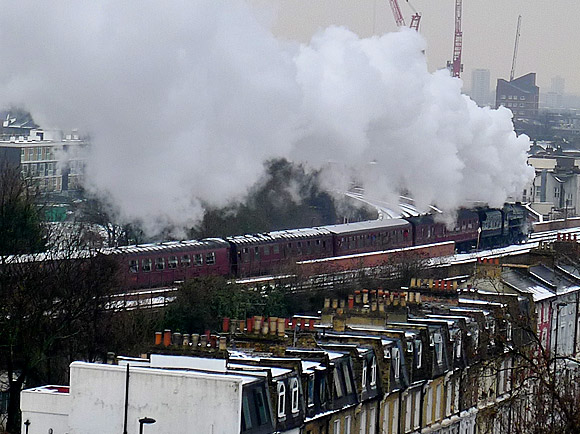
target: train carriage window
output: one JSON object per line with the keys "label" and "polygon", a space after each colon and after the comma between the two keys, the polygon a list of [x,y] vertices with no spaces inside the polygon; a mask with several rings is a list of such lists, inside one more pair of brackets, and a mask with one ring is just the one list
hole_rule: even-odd
{"label": "train carriage window", "polygon": [[182,267],[189,267],[191,266],[191,262],[190,255],[184,254],[181,259],[181,263]]}
{"label": "train carriage window", "polygon": [[145,272],[150,272],[152,268],[152,260],[149,258],[142,260],[142,270]]}
{"label": "train carriage window", "polygon": [[165,267],[165,259],[163,258],[156,258],[155,263],[155,268],[158,270],[163,270]]}
{"label": "train carriage window", "polygon": [[326,249],[326,241],[324,240],[322,241],[323,249]]}
{"label": "train carriage window", "polygon": [[279,245],[277,244],[276,243],[273,247],[273,253],[275,254],[279,254]]}
{"label": "train carriage window", "polygon": [[263,252],[264,256],[269,256],[270,254],[270,247],[268,246],[264,246]]}
{"label": "train carriage window", "polygon": [[194,257],[194,263],[196,266],[200,266],[203,265],[203,258],[202,254],[195,254]]}
{"label": "train carriage window", "polygon": [[210,252],[206,254],[206,264],[209,265],[214,265],[216,261],[215,252]]}
{"label": "train carriage window", "polygon": [[129,266],[129,271],[132,273],[137,273],[138,271],[138,261],[136,260],[131,260]]}
{"label": "train carriage window", "polygon": [[255,247],[254,248],[254,255],[256,259],[259,259],[260,258],[259,247],[257,246]]}
{"label": "train carriage window", "polygon": [[318,247],[321,243],[319,239],[318,238],[315,242],[317,246],[318,244]]}
{"label": "train carriage window", "polygon": [[177,268],[178,262],[177,256],[170,256],[168,260],[168,268],[174,269]]}

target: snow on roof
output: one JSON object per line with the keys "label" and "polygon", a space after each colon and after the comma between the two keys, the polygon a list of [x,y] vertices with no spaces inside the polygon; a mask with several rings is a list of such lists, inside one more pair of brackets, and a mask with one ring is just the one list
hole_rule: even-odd
{"label": "snow on roof", "polygon": [[314,373],[314,370],[320,366],[321,364],[318,362],[306,360],[301,360],[302,371],[307,374]]}
{"label": "snow on roof", "polygon": [[192,240],[176,241],[138,245],[120,247],[103,249],[103,253],[113,254],[122,253],[146,253],[159,251],[168,252],[194,248],[197,249],[205,249],[228,248],[230,244],[223,240],[215,238],[208,238],[210,239],[198,240]]}
{"label": "snow on roof", "polygon": [[504,304],[496,302],[485,300],[477,299],[463,298],[459,298],[458,301],[459,303],[470,304],[482,305],[491,306],[495,306],[500,307],[504,306]]}
{"label": "snow on roof", "polygon": [[68,386],[46,385],[47,386],[43,386],[24,390],[27,392],[30,392],[48,394],[66,394],[70,393],[70,387]]}
{"label": "snow on roof", "polygon": [[282,376],[287,375],[293,372],[292,369],[276,367],[271,366],[255,365],[249,365],[241,363],[229,363],[227,367],[232,369],[236,370],[242,370],[248,373],[252,373],[252,371],[264,371],[269,370],[273,378],[281,377]]}
{"label": "snow on roof", "polygon": [[403,219],[385,219],[383,220],[374,220],[350,223],[334,225],[322,226],[321,228],[329,231],[335,234],[344,234],[375,229],[398,227],[409,227],[411,226],[409,222]]}
{"label": "snow on roof", "polygon": [[234,236],[227,237],[226,239],[237,245],[240,244],[252,244],[256,243],[273,242],[271,243],[287,240],[292,240],[294,239],[299,240],[311,238],[318,238],[322,236],[330,236],[332,234],[327,230],[323,228],[302,228],[300,229],[284,230],[265,233]]}

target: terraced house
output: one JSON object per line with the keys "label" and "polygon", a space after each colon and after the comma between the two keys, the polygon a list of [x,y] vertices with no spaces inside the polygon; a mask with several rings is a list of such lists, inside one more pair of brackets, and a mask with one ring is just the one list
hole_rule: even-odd
{"label": "terraced house", "polygon": [[[29,434],[52,432],[120,432],[137,433],[145,420],[155,420],[146,428],[146,432],[215,432],[337,434],[397,434],[420,433],[461,434],[519,432],[538,415],[530,406],[538,404],[542,391],[529,382],[527,359],[543,360],[550,348],[538,348],[537,329],[543,322],[543,315],[536,310],[545,299],[537,286],[519,284],[533,278],[538,285],[550,285],[550,268],[505,267],[495,263],[483,268],[484,276],[499,279],[493,292],[481,275],[469,282],[440,284],[431,280],[413,279],[410,287],[391,291],[355,291],[347,300],[327,299],[319,317],[267,318],[255,317],[242,320],[225,320],[222,334],[184,335],[167,331],[156,335],[156,344],[145,358],[117,358],[113,365],[72,363],[70,386],[53,386],[23,391],[22,410]],[[566,297],[566,306],[559,307],[567,326],[575,293],[572,276],[568,275],[570,287],[550,289]],[[558,362],[555,369],[566,369],[568,378],[576,378],[576,369],[570,366],[576,345],[551,344],[552,350],[569,351],[568,366]],[[575,335],[566,331],[560,337],[569,341]],[[553,329],[558,331],[558,319]]]}

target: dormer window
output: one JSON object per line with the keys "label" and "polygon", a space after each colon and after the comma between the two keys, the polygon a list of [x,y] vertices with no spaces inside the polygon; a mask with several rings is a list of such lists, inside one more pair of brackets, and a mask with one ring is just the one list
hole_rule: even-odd
{"label": "dormer window", "polygon": [[363,391],[366,387],[367,377],[367,364],[365,359],[363,359],[362,374],[362,382],[361,380]]}
{"label": "dormer window", "polygon": [[278,400],[278,404],[277,409],[279,419],[280,418],[284,418],[285,416],[285,386],[283,382],[279,381],[277,384]]}
{"label": "dormer window", "polygon": [[371,383],[370,381],[371,386],[375,386],[377,378],[377,369],[376,358],[374,357],[372,358],[371,367]]}
{"label": "dormer window", "polygon": [[394,371],[394,375],[395,379],[399,379],[400,375],[400,358],[399,349],[397,348],[392,348],[391,351],[392,363]]}
{"label": "dormer window", "polygon": [[417,340],[415,341],[416,351],[416,367],[417,369],[421,368],[422,364],[422,342],[421,340]]}
{"label": "dormer window", "polygon": [[440,365],[443,363],[443,355],[442,342],[442,338],[440,334],[436,333],[433,338],[436,356],[437,360],[437,364]]}
{"label": "dormer window", "polygon": [[343,396],[344,394],[341,382],[339,372],[340,374],[340,368],[341,367],[337,366],[334,373],[333,377],[336,394],[339,398]]}
{"label": "dormer window", "polygon": [[315,380],[313,374],[310,374],[308,380],[308,399],[307,403],[309,407],[314,405],[314,384]]}
{"label": "dormer window", "polygon": [[294,377],[291,382],[291,390],[292,394],[291,397],[292,409],[292,413],[298,413],[299,409],[299,389],[298,380]]}

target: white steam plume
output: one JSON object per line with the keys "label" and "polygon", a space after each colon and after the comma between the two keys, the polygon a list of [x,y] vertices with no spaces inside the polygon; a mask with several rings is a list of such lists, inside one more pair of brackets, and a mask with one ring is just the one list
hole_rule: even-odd
{"label": "white steam plume", "polygon": [[[191,225],[202,213],[201,202],[219,206],[242,197],[262,173],[262,163],[268,158],[283,157],[321,167],[333,160],[331,167],[352,167],[374,196],[391,197],[405,187],[420,204],[436,203],[448,211],[473,199],[500,205],[508,195],[518,195],[533,173],[526,164],[527,136],[515,137],[509,110],[481,109],[460,93],[460,81],[450,78],[446,70],[429,74],[424,56],[425,42],[419,34],[409,30],[362,40],[347,29],[334,27],[319,32],[307,46],[278,41],[245,3],[237,1],[145,0],[140,2],[57,0],[0,1],[3,12],[0,16],[0,102],[25,105],[42,125],[78,128],[91,133],[93,146],[87,165],[88,188],[103,193],[118,207],[124,220],[141,220],[150,233],[166,225]],[[341,180],[340,174],[334,173],[328,179]]]}

